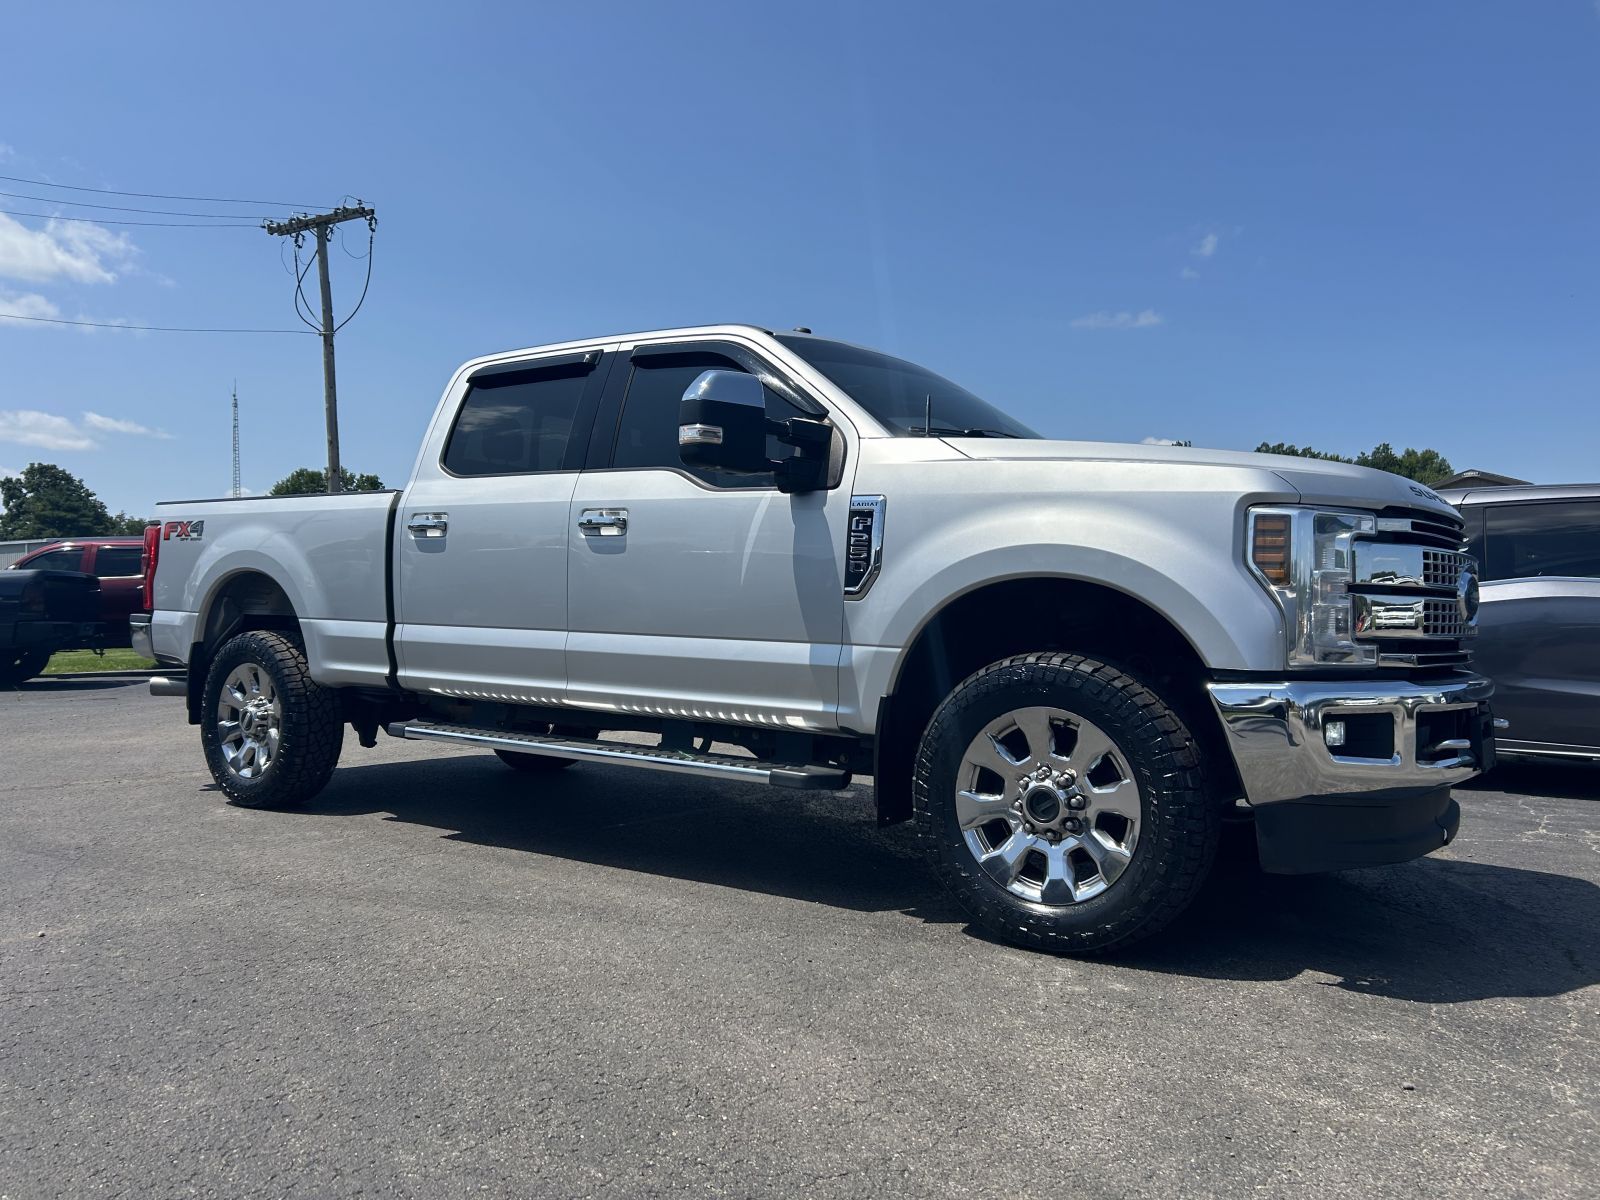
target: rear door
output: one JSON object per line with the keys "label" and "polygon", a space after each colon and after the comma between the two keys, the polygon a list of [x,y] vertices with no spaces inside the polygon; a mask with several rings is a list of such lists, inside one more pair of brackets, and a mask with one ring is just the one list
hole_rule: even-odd
{"label": "rear door", "polygon": [[132,613],[143,609],[142,546],[98,545],[91,548],[84,569],[100,579],[102,619],[108,624],[107,633],[114,643],[128,638],[128,620]]}
{"label": "rear door", "polygon": [[[818,415],[826,409],[743,344],[713,341],[624,347],[612,370],[589,461],[574,494],[569,528],[568,703],[602,710],[806,729],[832,729],[836,720],[843,616],[844,562],[853,457],[847,460],[841,485],[831,490],[785,496],[769,476],[736,476],[684,467],[678,452],[678,402],[689,383],[706,369],[753,371],[768,383],[768,413],[775,418]],[[790,453],[773,441],[769,455]]]}
{"label": "rear door", "polygon": [[457,384],[452,416],[431,430],[395,523],[396,650],[400,683],[416,691],[463,698],[539,704],[560,703],[566,681],[568,515],[607,362],[603,352],[593,351],[531,357],[483,368]]}
{"label": "rear door", "polygon": [[1504,741],[1567,747],[1600,747],[1600,500],[1565,500],[1484,506],[1484,556],[1478,643],[1474,651],[1477,668],[1495,681],[1494,713],[1510,722]]}

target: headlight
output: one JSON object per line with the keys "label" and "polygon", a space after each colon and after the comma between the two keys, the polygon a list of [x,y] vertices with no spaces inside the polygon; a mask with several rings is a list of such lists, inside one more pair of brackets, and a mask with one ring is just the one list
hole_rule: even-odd
{"label": "headlight", "polygon": [[1246,549],[1250,566],[1282,609],[1288,636],[1287,661],[1289,666],[1369,666],[1377,664],[1377,648],[1354,641],[1349,587],[1352,578],[1354,538],[1376,533],[1376,517],[1368,513],[1295,507],[1251,508]]}

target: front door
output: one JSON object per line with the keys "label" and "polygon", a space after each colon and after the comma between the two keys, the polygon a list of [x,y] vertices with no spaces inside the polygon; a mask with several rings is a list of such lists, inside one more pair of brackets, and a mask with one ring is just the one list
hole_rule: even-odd
{"label": "front door", "polygon": [[1495,681],[1493,712],[1511,723],[1502,738],[1511,745],[1530,743],[1561,747],[1600,747],[1600,500],[1561,500],[1484,506],[1484,578],[1479,619],[1480,632],[1473,649],[1476,668]]}
{"label": "front door", "polygon": [[[785,496],[768,476],[748,477],[685,468],[678,454],[678,401],[686,388],[702,371],[748,369],[754,364],[744,348],[698,343],[690,350],[656,346],[617,355],[589,461],[575,491],[568,531],[569,573],[568,703],[592,709],[799,729],[829,729],[836,719],[843,616],[845,538],[850,506],[849,476],[833,490]],[[768,413],[775,417],[810,415],[768,387]],[[772,442],[770,454],[789,452]]]}
{"label": "front door", "polygon": [[401,686],[426,694],[530,704],[559,704],[566,681],[568,515],[600,383],[601,354],[594,352],[524,360],[479,371],[465,382],[452,427],[431,432],[395,525],[396,648]]}

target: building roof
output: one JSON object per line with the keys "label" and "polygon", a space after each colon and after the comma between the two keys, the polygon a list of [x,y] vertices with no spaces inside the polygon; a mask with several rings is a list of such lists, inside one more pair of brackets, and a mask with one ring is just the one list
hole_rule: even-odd
{"label": "building roof", "polygon": [[1430,485],[1436,490],[1502,486],[1527,485],[1529,481],[1476,468],[1463,471]]}

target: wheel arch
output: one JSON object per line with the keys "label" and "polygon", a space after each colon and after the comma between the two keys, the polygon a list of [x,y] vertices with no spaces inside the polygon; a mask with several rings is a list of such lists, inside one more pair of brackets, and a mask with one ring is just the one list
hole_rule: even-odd
{"label": "wheel arch", "polygon": [[216,650],[229,639],[242,632],[258,629],[270,629],[299,636],[299,616],[286,589],[265,571],[242,567],[216,580],[200,610],[196,627],[196,640],[189,655],[188,713],[190,724],[198,724],[205,679]]}
{"label": "wheel arch", "polygon": [[1197,647],[1171,620],[1138,596],[1104,583],[1063,576],[1032,575],[982,583],[952,597],[925,619],[895,664],[889,688],[879,704],[874,742],[874,776],[879,824],[893,824],[911,817],[911,766],[919,739],[940,703],[964,679],[987,664],[1018,654],[1051,650],[1078,653],[1102,660],[1139,677],[1175,709],[1201,745],[1213,783],[1231,798],[1238,786],[1233,764],[1204,686],[1210,674]]}

